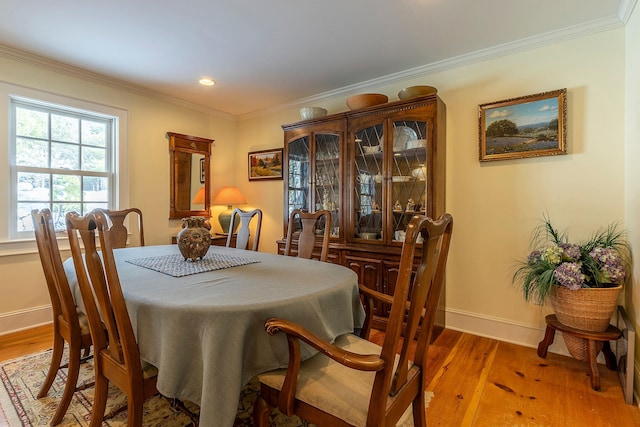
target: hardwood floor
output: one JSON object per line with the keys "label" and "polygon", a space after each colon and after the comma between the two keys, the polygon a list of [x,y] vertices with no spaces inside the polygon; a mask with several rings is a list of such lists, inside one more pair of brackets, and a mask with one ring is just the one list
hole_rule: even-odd
{"label": "hardwood floor", "polygon": [[[534,349],[446,329],[431,346],[429,352],[431,367],[428,373],[430,380],[429,389],[435,393],[428,410],[428,423],[432,426],[640,426],[640,410],[637,405],[625,405],[617,374],[600,364],[601,390],[597,392],[591,389],[586,364],[568,357],[550,353],[546,359],[539,358]],[[51,326],[45,326],[0,337],[0,361],[51,348]],[[382,340],[382,333],[372,335],[372,341]]]}
{"label": "hardwood floor", "polygon": [[[564,356],[549,353],[546,359],[540,359],[534,349],[446,329],[436,340],[429,349],[430,368],[428,372],[429,382],[428,390],[435,393],[428,410],[428,426],[557,426],[640,426],[640,410],[637,405],[626,405],[617,375],[600,364],[601,391],[591,390],[586,363]],[[381,342],[383,334],[372,335],[371,341]]]}
{"label": "hardwood floor", "polygon": [[0,336],[0,362],[29,354],[36,353],[53,347],[53,325],[49,324],[31,329]]}

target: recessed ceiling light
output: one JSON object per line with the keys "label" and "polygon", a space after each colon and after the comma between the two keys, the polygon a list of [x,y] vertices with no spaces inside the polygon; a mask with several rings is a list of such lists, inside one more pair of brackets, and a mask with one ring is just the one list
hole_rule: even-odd
{"label": "recessed ceiling light", "polygon": [[199,80],[200,85],[211,86],[215,85],[215,81],[209,78],[203,78]]}

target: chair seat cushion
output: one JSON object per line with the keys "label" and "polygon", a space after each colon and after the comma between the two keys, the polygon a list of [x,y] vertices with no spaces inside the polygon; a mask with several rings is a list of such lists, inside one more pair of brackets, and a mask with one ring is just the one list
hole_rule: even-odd
{"label": "chair seat cushion", "polygon": [[155,366],[148,363],[142,360],[141,361],[143,374],[143,378],[145,379],[157,376],[158,374],[158,370]]}
{"label": "chair seat cushion", "polygon": [[[296,392],[296,398],[337,417],[355,426],[365,426],[370,397],[376,372],[368,372],[360,371],[343,366],[323,354],[319,353],[301,363]],[[349,351],[360,354],[380,354],[381,350],[380,346],[351,334],[345,334],[334,340],[337,346]],[[258,375],[259,381],[272,388],[281,390],[287,369],[280,369]],[[413,425],[411,405],[401,418],[397,425]]]}

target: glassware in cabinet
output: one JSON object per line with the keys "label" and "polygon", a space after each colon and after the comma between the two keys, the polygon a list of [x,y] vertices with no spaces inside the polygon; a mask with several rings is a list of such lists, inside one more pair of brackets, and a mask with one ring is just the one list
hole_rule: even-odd
{"label": "glassware in cabinet", "polygon": [[416,120],[394,120],[392,124],[393,128],[393,155],[391,159],[391,188],[390,193],[393,204],[391,230],[392,240],[403,242],[407,225],[413,214],[426,214],[426,198],[428,186],[428,172],[427,146],[429,123],[424,121]]}
{"label": "glassware in cabinet", "polygon": [[340,146],[341,138],[338,134],[319,133],[314,134],[315,144],[315,176],[314,189],[315,211],[323,210],[327,210],[331,212],[331,230],[329,230],[331,237],[339,237],[340,233],[341,187],[340,160]]}
{"label": "glassware in cabinet", "polygon": [[383,214],[385,206],[384,199],[384,149],[383,124],[379,123],[354,132],[354,159],[352,173],[354,195],[353,193],[354,223],[354,237],[367,240],[383,240]]}

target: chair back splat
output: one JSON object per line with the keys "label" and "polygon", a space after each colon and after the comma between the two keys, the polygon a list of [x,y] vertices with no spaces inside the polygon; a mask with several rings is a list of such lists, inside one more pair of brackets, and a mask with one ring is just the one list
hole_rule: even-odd
{"label": "chair back splat", "polygon": [[52,359],[47,375],[37,396],[39,398],[46,396],[54,381],[61,364],[65,341],[69,346],[69,357],[67,377],[62,397],[50,424],[55,425],[60,423],[66,412],[75,391],[91,384],[86,384],[78,388],[76,387],[79,374],[80,363],[88,356],[92,343],[86,316],[84,312],[80,311],[76,306],[63,265],[56,237],[52,215],[49,209],[44,209],[40,211],[34,209],[31,214],[38,251],[51,301],[53,314],[53,331],[54,337]]}
{"label": "chair back splat", "polygon": [[[403,245],[394,296],[390,296],[361,286],[360,291],[365,301],[374,300],[392,305],[382,347],[353,334],[347,334],[337,337],[332,345],[301,326],[284,319],[270,319],[264,324],[268,334],[275,335],[281,332],[286,333],[289,352],[289,362],[287,368],[260,374],[261,392],[254,408],[254,426],[268,426],[270,407],[276,406],[286,415],[296,415],[319,426],[387,426],[404,425],[412,420],[414,426],[426,427],[426,419],[427,353],[432,333],[439,297],[443,284],[448,253],[452,235],[453,219],[449,214],[445,214],[435,221],[425,216],[417,215],[410,220]],[[301,362],[300,340],[316,349],[319,353]],[[415,356],[410,360],[410,346],[416,339]],[[417,257],[420,261],[417,271],[413,269]],[[424,240],[422,244],[416,242],[420,235]]]}
{"label": "chair back splat", "polygon": [[126,247],[127,243],[128,231],[124,223],[128,215],[130,219],[134,216],[137,220],[137,226],[139,233],[139,246],[145,246],[144,237],[143,218],[141,210],[137,208],[127,208],[129,209],[115,210],[103,209],[102,211],[105,213],[112,224],[110,229],[112,235],[113,249]]}
{"label": "chair back splat", "polygon": [[236,242],[235,247],[239,249],[249,249],[250,233],[250,225],[253,218],[256,217],[255,230],[255,234],[253,237],[253,244],[251,250],[256,251],[258,250],[262,219],[262,211],[259,209],[255,209],[251,211],[244,211],[236,207],[231,214],[231,220],[229,228],[230,231],[227,238],[226,247],[232,247],[232,230],[235,230],[237,225],[237,221],[240,221],[240,228],[236,234]]}
{"label": "chair back splat", "polygon": [[[123,294],[118,275],[113,251],[118,232],[116,227],[109,228],[109,221],[103,211],[97,209],[82,217],[73,212],[67,214],[66,221],[70,244],[77,278],[84,302],[94,346],[96,389],[91,422],[91,427],[98,427],[102,423],[107,400],[108,384],[113,383],[127,395],[129,426],[139,426],[142,422],[142,402],[157,393],[156,385],[157,369],[142,362]],[[98,252],[96,242],[96,231],[100,240],[101,257]],[[84,258],[81,250],[80,239],[84,247]]]}
{"label": "chair back splat", "polygon": [[[297,256],[302,258],[311,259],[314,251],[319,246],[320,250],[319,261],[327,261],[329,241],[331,226],[331,213],[327,210],[320,210],[313,213],[306,212],[299,209],[295,209],[291,213],[288,224],[285,249],[284,255],[291,256],[293,252],[293,243],[297,242]],[[319,238],[322,238],[320,246],[318,245]]]}

